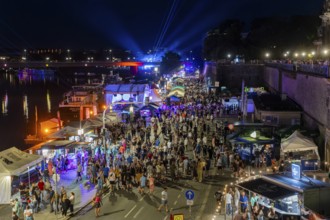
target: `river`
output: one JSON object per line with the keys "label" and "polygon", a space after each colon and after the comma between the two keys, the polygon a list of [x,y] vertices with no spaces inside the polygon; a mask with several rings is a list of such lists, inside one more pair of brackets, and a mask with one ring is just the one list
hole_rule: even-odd
{"label": "river", "polygon": [[26,147],[24,140],[28,134],[34,135],[36,132],[36,108],[37,110],[37,118],[39,123],[46,120],[56,117],[59,102],[62,101],[63,93],[71,89],[71,85],[76,84],[88,83],[91,79],[73,76],[73,74],[66,74],[49,70],[22,70],[16,71],[4,70],[0,70],[0,141],[0,151],[15,146],[20,149],[25,149]]}

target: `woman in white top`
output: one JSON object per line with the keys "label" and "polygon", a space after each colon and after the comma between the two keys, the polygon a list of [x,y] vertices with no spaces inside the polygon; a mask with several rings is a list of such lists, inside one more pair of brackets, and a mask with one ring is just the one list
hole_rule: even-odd
{"label": "woman in white top", "polygon": [[71,192],[70,195],[69,199],[70,201],[70,213],[73,214],[73,210],[75,201],[75,196],[74,192]]}
{"label": "woman in white top", "polygon": [[25,220],[34,220],[33,215],[33,211],[30,207],[29,204],[25,210],[24,209],[24,214]]}

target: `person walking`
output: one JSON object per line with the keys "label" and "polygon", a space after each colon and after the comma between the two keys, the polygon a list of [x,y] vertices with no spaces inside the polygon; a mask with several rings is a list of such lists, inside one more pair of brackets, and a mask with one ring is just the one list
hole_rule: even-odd
{"label": "person walking", "polygon": [[239,205],[240,193],[237,187],[235,187],[234,198],[234,203],[236,211],[234,212],[238,213],[239,211]]}
{"label": "person walking", "polygon": [[100,216],[100,212],[102,203],[101,198],[101,194],[98,193],[93,199],[93,201],[95,209],[95,216],[98,217]]}
{"label": "person walking", "polygon": [[24,211],[24,216],[25,220],[34,220],[33,215],[33,211],[30,207],[29,204]]}
{"label": "person walking", "polygon": [[12,212],[17,214],[19,217],[20,211],[20,207],[18,199],[17,198],[11,202],[12,208]]}
{"label": "person walking", "polygon": [[82,173],[83,169],[81,163],[79,163],[77,169],[77,176],[76,183],[79,183],[77,182],[82,181]]}
{"label": "person walking", "polygon": [[52,188],[51,185],[49,191],[50,191],[49,194],[50,207],[50,211],[51,213],[54,212],[54,208],[55,196],[55,192]]}
{"label": "person walking", "polygon": [[244,213],[246,210],[248,206],[248,198],[245,193],[246,192],[242,191],[240,197],[239,201],[240,203],[241,209],[241,213]]}
{"label": "person walking", "polygon": [[200,159],[198,159],[197,166],[197,178],[198,182],[202,182],[203,178],[203,170],[204,164],[202,160]]}
{"label": "person walking", "polygon": [[145,174],[143,174],[140,178],[140,182],[139,193],[142,195],[144,195],[145,192],[144,192],[146,185],[146,183],[147,179]]}
{"label": "person walking", "polygon": [[149,194],[152,195],[153,195],[154,191],[154,186],[155,178],[154,180],[153,175],[150,175],[148,182],[149,180]]}
{"label": "person walking", "polygon": [[70,207],[69,205],[70,210],[70,214],[73,215],[74,206],[75,200],[75,196],[74,192],[71,192],[70,195],[69,199],[70,201]]}
{"label": "person walking", "polygon": [[66,216],[67,215],[67,211],[70,207],[70,200],[68,199],[66,194],[65,194],[62,199],[62,216]]}
{"label": "person walking", "polygon": [[164,189],[161,194],[161,204],[158,209],[159,212],[161,212],[161,211],[164,206],[167,213],[168,211],[168,198],[167,187],[164,187]]}
{"label": "person walking", "polygon": [[226,208],[226,213],[227,215],[231,215],[232,211],[232,203],[233,197],[232,195],[228,190],[225,196]]}
{"label": "person walking", "polygon": [[19,218],[16,212],[14,212],[16,211],[12,212],[12,220],[19,220]]}

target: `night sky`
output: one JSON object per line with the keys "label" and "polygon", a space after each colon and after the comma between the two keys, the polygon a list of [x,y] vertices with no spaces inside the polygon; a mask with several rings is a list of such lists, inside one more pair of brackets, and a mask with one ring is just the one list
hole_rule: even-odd
{"label": "night sky", "polygon": [[21,50],[23,48],[49,48],[94,49],[118,47],[135,51],[140,50],[147,51],[155,46],[179,50],[188,50],[201,46],[203,38],[208,30],[228,18],[237,18],[249,23],[254,17],[275,16],[306,15],[317,15],[321,13],[324,0],[138,0],[57,0],[53,1],[43,0],[34,0],[30,1],[22,0],[2,0],[0,8],[0,48],[8,48]]}

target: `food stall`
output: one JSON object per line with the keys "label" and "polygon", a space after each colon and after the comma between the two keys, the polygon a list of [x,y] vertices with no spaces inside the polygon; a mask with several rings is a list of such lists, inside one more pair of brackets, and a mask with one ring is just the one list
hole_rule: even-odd
{"label": "food stall", "polygon": [[330,210],[328,207],[328,199],[330,195],[330,185],[326,183],[310,178],[300,174],[300,169],[294,169],[292,172],[284,174],[272,174],[261,176],[258,178],[255,177],[251,180],[244,181],[240,182],[236,185],[244,190],[248,191],[250,196],[255,192],[259,197],[258,204],[263,206],[266,212],[272,207],[274,209],[279,219],[299,219],[302,214],[302,210],[308,209],[312,211],[326,216],[330,216]]}
{"label": "food stall", "polygon": [[54,161],[52,162],[56,161],[62,157],[67,157],[67,158],[69,162],[67,166],[67,169],[75,169],[77,166],[76,156],[74,151],[72,151],[71,145],[72,145],[77,142],[76,141],[68,140],[55,140],[53,141],[44,143],[39,150],[36,151],[46,159],[47,164],[49,160]]}
{"label": "food stall", "polygon": [[287,138],[281,141],[281,148],[282,158],[283,158],[301,166],[302,170],[318,170],[320,163],[320,158],[318,152],[318,148],[316,144],[314,143],[312,139],[308,138],[303,135],[298,131],[295,131],[294,133]]}

